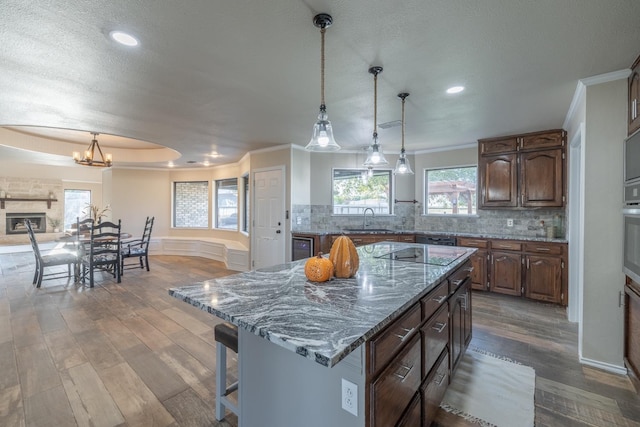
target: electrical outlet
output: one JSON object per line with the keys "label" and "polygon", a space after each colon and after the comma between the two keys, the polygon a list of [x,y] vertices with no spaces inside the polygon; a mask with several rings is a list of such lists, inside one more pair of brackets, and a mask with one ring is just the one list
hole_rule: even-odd
{"label": "electrical outlet", "polygon": [[342,408],[353,415],[358,416],[358,404],[357,389],[357,385],[343,378],[342,381]]}
{"label": "electrical outlet", "polygon": [[507,219],[507,227],[513,227],[514,223],[513,224],[513,219]]}

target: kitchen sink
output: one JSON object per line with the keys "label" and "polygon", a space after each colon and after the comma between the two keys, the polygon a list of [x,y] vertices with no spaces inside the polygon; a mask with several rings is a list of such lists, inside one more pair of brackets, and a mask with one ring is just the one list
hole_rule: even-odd
{"label": "kitchen sink", "polygon": [[348,228],[343,230],[343,231],[348,232],[386,232],[393,233],[394,231],[389,229],[375,228]]}

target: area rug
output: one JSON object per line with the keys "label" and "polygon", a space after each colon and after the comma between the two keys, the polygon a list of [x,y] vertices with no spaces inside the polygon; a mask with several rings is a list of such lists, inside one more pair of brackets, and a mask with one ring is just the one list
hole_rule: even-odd
{"label": "area rug", "polygon": [[512,360],[477,349],[469,349],[463,357],[441,404],[441,408],[484,427],[534,427],[535,410],[534,406],[535,384],[535,372],[533,368],[522,365]]}

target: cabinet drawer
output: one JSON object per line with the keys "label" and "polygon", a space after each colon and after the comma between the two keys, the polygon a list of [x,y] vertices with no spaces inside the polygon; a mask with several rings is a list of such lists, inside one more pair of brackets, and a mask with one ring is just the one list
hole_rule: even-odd
{"label": "cabinet drawer", "polygon": [[540,243],[526,243],[525,246],[525,251],[527,252],[543,254],[560,255],[562,254],[563,250],[562,246],[558,244]]}
{"label": "cabinet drawer", "polygon": [[415,304],[401,317],[392,323],[376,337],[370,341],[369,347],[370,363],[368,363],[370,375],[374,375],[387,364],[398,351],[418,330],[421,320],[421,310],[419,304]]}
{"label": "cabinet drawer", "polygon": [[562,147],[564,138],[563,137],[563,131],[552,131],[554,132],[540,133],[540,134],[521,136],[521,150],[543,149],[548,148]]}
{"label": "cabinet drawer", "polygon": [[423,352],[423,359],[422,376],[426,377],[436,363],[440,355],[448,343],[449,335],[449,313],[448,306],[445,304],[436,315],[421,328],[421,333]]}
{"label": "cabinet drawer", "polygon": [[515,152],[518,147],[518,138],[514,137],[510,137],[505,139],[493,140],[480,140],[479,144],[480,155],[490,154],[497,154],[511,152]]}
{"label": "cabinet drawer", "polygon": [[400,242],[415,243],[415,235],[398,235],[398,241]]}
{"label": "cabinet drawer", "polygon": [[449,294],[453,294],[462,283],[468,278],[469,278],[473,269],[471,265],[471,260],[469,260],[459,268],[449,277]]}
{"label": "cabinet drawer", "polygon": [[457,237],[457,246],[469,247],[478,248],[487,248],[488,246],[488,242],[487,240],[472,238],[463,238],[459,237],[458,239]]}
{"label": "cabinet drawer", "polygon": [[492,248],[493,249],[504,250],[517,251],[521,251],[522,249],[522,243],[518,242],[511,241],[493,240],[491,244]]}
{"label": "cabinet drawer", "polygon": [[371,386],[371,397],[370,401],[372,406],[371,414],[373,418],[372,426],[379,427],[388,427],[396,424],[418,390],[421,382],[420,361],[421,355],[420,334],[414,336],[405,348]]}
{"label": "cabinet drawer", "polygon": [[422,312],[422,320],[426,320],[430,317],[445,303],[448,296],[448,284],[446,280],[440,284],[426,296],[421,300]]}
{"label": "cabinet drawer", "polygon": [[439,407],[449,383],[449,352],[445,350],[438,361],[437,368],[433,369],[432,374],[425,383],[422,389],[422,404],[423,426],[430,426],[438,413]]}

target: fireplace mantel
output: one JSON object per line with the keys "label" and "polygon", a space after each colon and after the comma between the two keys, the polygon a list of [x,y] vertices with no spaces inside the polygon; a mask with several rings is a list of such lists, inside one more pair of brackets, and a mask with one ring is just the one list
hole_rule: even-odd
{"label": "fireplace mantel", "polygon": [[57,202],[57,198],[14,198],[12,197],[8,198],[4,197],[6,198],[0,198],[0,209],[5,209],[5,202],[16,201],[40,201],[47,202],[47,205],[48,209],[51,209],[51,202]]}

